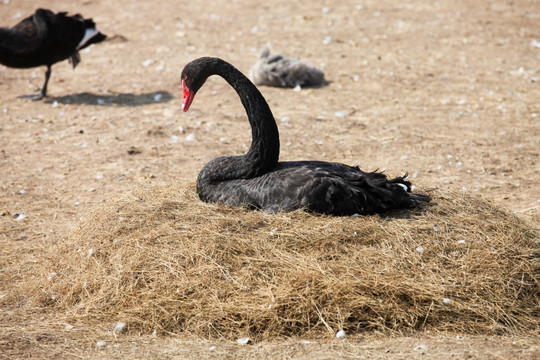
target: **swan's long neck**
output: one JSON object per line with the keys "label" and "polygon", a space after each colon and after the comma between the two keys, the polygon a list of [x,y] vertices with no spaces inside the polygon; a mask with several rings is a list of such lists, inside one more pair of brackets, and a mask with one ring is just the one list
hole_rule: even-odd
{"label": "swan's long neck", "polygon": [[279,156],[279,133],[274,117],[265,99],[252,82],[233,66],[219,59],[211,59],[210,75],[214,74],[223,77],[237,92],[246,111],[252,132],[252,142],[249,150],[246,154],[239,156],[229,156],[217,158],[208,163],[201,171],[198,182],[208,183],[235,179],[246,179],[256,177],[266,173],[276,166]]}

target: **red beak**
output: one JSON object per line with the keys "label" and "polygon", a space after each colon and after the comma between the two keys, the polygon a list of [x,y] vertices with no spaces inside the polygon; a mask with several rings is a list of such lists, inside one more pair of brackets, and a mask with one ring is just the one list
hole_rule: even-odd
{"label": "red beak", "polygon": [[185,84],[185,80],[182,80],[183,96],[183,100],[182,109],[185,113],[189,108],[194,98],[195,94],[193,91],[189,90]]}

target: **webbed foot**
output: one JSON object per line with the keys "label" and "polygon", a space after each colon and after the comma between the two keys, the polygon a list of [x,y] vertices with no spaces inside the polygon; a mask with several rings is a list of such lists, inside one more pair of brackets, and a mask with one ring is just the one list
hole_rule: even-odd
{"label": "webbed foot", "polygon": [[44,95],[41,91],[35,94],[29,95],[23,95],[18,97],[20,98],[33,101],[37,101],[42,99],[45,97],[45,93]]}

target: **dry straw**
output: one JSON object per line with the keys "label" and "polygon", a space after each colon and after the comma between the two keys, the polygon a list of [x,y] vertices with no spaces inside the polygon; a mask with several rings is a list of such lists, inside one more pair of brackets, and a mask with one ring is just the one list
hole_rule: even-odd
{"label": "dry straw", "polygon": [[539,327],[540,232],[529,224],[478,197],[456,192],[431,192],[437,205],[412,212],[397,212],[384,217],[328,217],[301,212],[273,214],[201,203],[191,186],[142,188],[109,201],[87,215],[75,230],[45,256],[40,269],[39,291],[41,303],[68,314],[70,322],[99,323],[127,322],[129,331],[190,334],[198,337],[234,339],[246,335],[257,341],[281,335],[315,336],[343,329],[349,333],[371,331],[408,333],[422,329],[486,334],[533,331]]}

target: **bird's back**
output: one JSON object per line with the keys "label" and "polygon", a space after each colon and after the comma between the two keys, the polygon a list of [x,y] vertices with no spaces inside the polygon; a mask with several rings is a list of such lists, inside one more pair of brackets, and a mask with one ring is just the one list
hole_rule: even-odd
{"label": "bird's back", "polygon": [[33,15],[31,15],[18,23],[18,24],[11,28],[4,27],[0,28],[0,63],[10,67],[24,68],[36,66],[35,59],[43,43],[42,39],[39,35],[37,26],[33,19]]}
{"label": "bird's back", "polygon": [[391,209],[415,207],[429,201],[429,197],[410,193],[410,184],[402,178],[388,179],[384,174],[376,172],[363,172],[358,168],[339,163],[316,161],[297,161],[293,162],[280,162],[273,170],[259,177],[248,179],[237,179],[209,184],[205,184],[204,188],[198,184],[199,195],[203,201],[245,206],[274,212],[281,211],[289,211],[301,208],[306,208],[316,212],[337,215],[367,214],[380,213]]}

